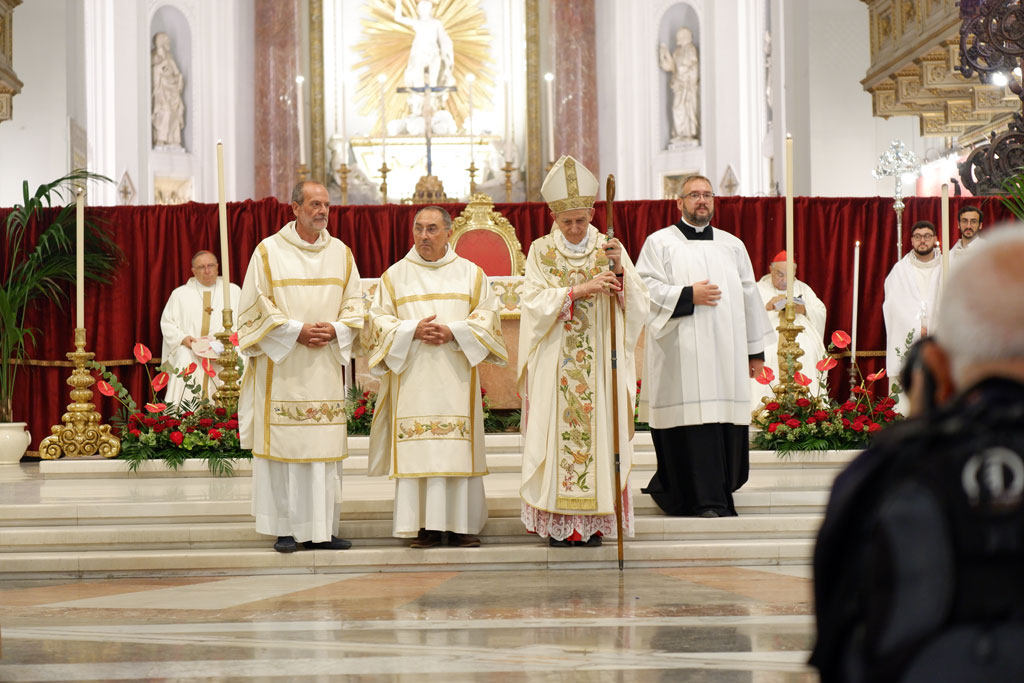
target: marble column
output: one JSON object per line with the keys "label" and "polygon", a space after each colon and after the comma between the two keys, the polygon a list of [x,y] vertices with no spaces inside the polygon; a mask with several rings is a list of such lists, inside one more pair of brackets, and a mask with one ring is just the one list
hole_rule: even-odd
{"label": "marble column", "polygon": [[555,127],[555,155],[569,154],[580,160],[599,177],[598,109],[595,11],[594,0],[551,0],[552,14],[549,36],[554,63]]}
{"label": "marble column", "polygon": [[255,199],[273,196],[284,202],[290,201],[291,189],[297,180],[298,154],[297,106],[296,99],[298,94],[295,79],[298,73],[300,0],[255,0],[255,20],[254,43],[256,47],[254,71],[255,150],[254,189]]}

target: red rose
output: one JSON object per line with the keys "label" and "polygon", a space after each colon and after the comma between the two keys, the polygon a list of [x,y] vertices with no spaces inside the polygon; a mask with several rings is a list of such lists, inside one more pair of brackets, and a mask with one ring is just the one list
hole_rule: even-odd
{"label": "red rose", "polygon": [[766,403],[765,408],[770,411],[778,410],[780,408],[780,404],[777,402],[773,402]]}
{"label": "red rose", "polygon": [[787,413],[779,415],[779,421],[784,422],[792,417],[792,416],[793,415]]}
{"label": "red rose", "polygon": [[[366,399],[369,397],[370,393],[370,391],[364,391],[361,398]],[[639,385],[639,380],[638,383]]]}
{"label": "red rose", "polygon": [[233,412],[230,416],[231,419],[233,419],[237,420],[238,416],[238,414],[237,412]]}
{"label": "red rose", "polygon": [[355,409],[353,413],[353,417],[357,419],[361,418],[365,414],[366,410],[364,406],[360,406]]}
{"label": "red rose", "polygon": [[185,413],[180,416],[184,419],[186,419],[193,416],[195,414],[191,411]]}
{"label": "red rose", "polygon": [[811,404],[810,400],[806,398],[799,398],[796,402],[796,406],[803,408],[809,407]]}
{"label": "red rose", "polygon": [[851,411],[855,409],[855,404],[851,401],[847,401],[840,406],[841,410],[847,412]]}
{"label": "red rose", "polygon": [[874,432],[878,431],[882,429],[882,427],[879,423],[873,422],[872,421],[869,425],[868,430],[870,432]]}
{"label": "red rose", "polygon": [[160,422],[158,422],[152,426],[153,432],[157,433],[161,433],[166,427],[166,425]]}
{"label": "red rose", "polygon": [[849,429],[851,426],[851,424],[850,420],[846,418],[842,418],[842,423],[844,427],[845,428]]}
{"label": "red rose", "polygon": [[205,428],[210,428],[213,424],[213,420],[210,418],[203,418],[198,421],[199,426]]}
{"label": "red rose", "polygon": [[769,425],[768,430],[769,433],[775,433],[778,428],[781,424],[782,423],[776,422]]}
{"label": "red rose", "polygon": [[856,409],[861,413],[866,413],[868,410],[868,406],[864,404],[859,404]]}
{"label": "red rose", "polygon": [[144,417],[141,421],[145,426],[151,428],[157,424],[157,419],[150,417]]}
{"label": "red rose", "polygon": [[808,417],[806,421],[806,424],[811,425],[816,423],[817,421],[818,420],[814,417]]}
{"label": "red rose", "polygon": [[135,412],[130,417],[130,421],[142,423],[145,417],[143,413]]}
{"label": "red rose", "polygon": [[141,431],[136,428],[132,428],[128,431],[133,437],[137,438],[141,436]]}
{"label": "red rose", "polygon": [[883,414],[884,418],[888,421],[894,420],[896,413],[890,409],[886,409]]}
{"label": "red rose", "polygon": [[813,415],[816,419],[820,421],[826,420],[828,417],[828,412],[821,410],[816,410]]}
{"label": "red rose", "polygon": [[208,433],[209,437],[214,440],[218,440],[222,437],[222,433],[216,429],[211,429]]}
{"label": "red rose", "polygon": [[218,416],[226,416],[227,412],[223,407],[219,407],[215,408],[214,413]]}
{"label": "red rose", "polygon": [[238,428],[238,421],[235,419],[230,419],[226,424],[229,429],[233,430],[237,430]]}
{"label": "red rose", "polygon": [[179,446],[181,445],[184,439],[184,434],[180,431],[174,431],[169,434],[169,438],[172,443]]}
{"label": "red rose", "polygon": [[186,428],[186,432],[188,433],[192,433],[197,429],[193,426],[189,426]]}
{"label": "red rose", "polygon": [[798,428],[800,425],[800,421],[796,419],[788,419],[785,424],[791,428]]}

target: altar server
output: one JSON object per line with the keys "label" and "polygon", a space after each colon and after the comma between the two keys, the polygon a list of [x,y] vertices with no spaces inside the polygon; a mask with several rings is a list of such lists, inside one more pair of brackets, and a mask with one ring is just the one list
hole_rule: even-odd
{"label": "altar server", "polygon": [[650,426],[659,467],[645,490],[666,514],[708,517],[736,515],[732,493],[746,482],[749,472],[750,379],[763,369],[765,347],[770,328],[765,308],[757,289],[752,266],[744,244],[734,236],[709,225],[714,214],[714,194],[709,179],[694,175],[685,180],[677,204],[683,219],[648,236],[636,267],[651,293],[645,348],[650,390]]}
{"label": "altar server", "polygon": [[416,213],[412,229],[414,248],[383,274],[371,305],[366,343],[370,371],[382,378],[370,436],[369,475],[388,475],[396,481],[392,534],[400,538],[412,538],[411,548],[428,548],[441,544],[447,531],[447,544],[462,547],[479,547],[479,534],[487,520],[486,496],[482,479],[487,469],[481,390],[477,366],[482,362],[505,365],[507,354],[500,326],[500,304],[481,268],[456,254],[448,243],[451,233],[451,216],[442,208],[430,205]]}
{"label": "altar server", "polygon": [[[631,432],[636,383],[634,353],[648,307],[648,293],[619,240],[609,239],[590,223],[599,183],[590,171],[570,156],[560,157],[540,188],[554,220],[551,233],[532,242],[527,260],[525,280],[520,292],[522,314],[519,340],[518,387],[523,399],[524,447],[521,484],[522,518],[527,530],[548,539],[550,546],[601,546],[602,536],[615,536],[615,497],[622,500],[624,535],[633,536],[633,507],[628,480],[632,461]],[[615,489],[613,419],[615,403],[618,407],[621,491]],[[613,396],[611,373],[611,315],[616,316],[616,333],[618,394]]]}
{"label": "altar server", "polygon": [[351,542],[337,537],[341,504],[341,461],[347,456],[344,369],[349,362],[363,324],[364,309],[359,276],[350,248],[328,234],[329,198],[325,186],[307,180],[294,186],[291,206],[296,219],[258,245],[249,264],[242,290],[238,328],[240,352],[249,358],[243,379],[239,403],[239,430],[242,447],[253,449],[253,508],[257,532],[279,537],[273,547],[280,552],[293,552],[303,542],[306,548],[347,549]]}
{"label": "altar server", "polygon": [[[217,355],[210,343],[216,333],[223,332],[223,286],[218,273],[218,260],[211,251],[201,250],[191,258],[192,277],[183,285],[173,290],[162,312],[160,323],[163,336],[162,361],[180,371],[201,362],[200,352],[205,358]],[[179,404],[193,400],[195,396],[179,375],[171,373],[165,395],[165,402]],[[210,398],[221,382],[202,373],[193,376],[199,378],[201,397]],[[237,317],[241,289],[236,284],[230,283],[231,300],[230,307]]]}

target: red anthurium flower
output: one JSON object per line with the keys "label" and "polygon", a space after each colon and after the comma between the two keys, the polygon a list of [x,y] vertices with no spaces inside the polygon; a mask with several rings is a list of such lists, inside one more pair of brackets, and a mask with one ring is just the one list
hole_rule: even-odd
{"label": "red anthurium flower", "polygon": [[162,403],[147,403],[145,406],[146,410],[151,413],[157,413],[161,412],[166,409],[166,404]]}
{"label": "red anthurium flower", "polygon": [[773,370],[769,366],[765,365],[755,378],[757,382],[763,385],[767,385],[774,381],[775,377]]}
{"label": "red anthurium flower", "polygon": [[851,342],[851,338],[849,334],[841,330],[837,330],[832,334],[831,339],[832,343],[838,348],[847,348]]}
{"label": "red anthurium flower", "polygon": [[794,381],[800,385],[805,387],[811,385],[811,379],[799,372],[794,372]]}
{"label": "red anthurium flower", "polygon": [[214,378],[216,377],[216,371],[214,370],[212,361],[205,357],[202,361],[202,367],[204,371],[209,377]]}
{"label": "red anthurium flower", "polygon": [[159,392],[167,386],[169,380],[169,376],[167,372],[160,372],[152,379],[151,384],[152,387],[155,392]]}
{"label": "red anthurium flower", "polygon": [[185,377],[189,376],[195,372],[198,366],[195,362],[191,362],[189,366],[180,372],[181,376]]}
{"label": "red anthurium flower", "polygon": [[881,368],[878,372],[870,374],[865,378],[869,381],[875,381],[879,379],[884,378],[886,374],[885,368]]}
{"label": "red anthurium flower", "polygon": [[134,356],[138,362],[144,364],[148,362],[152,359],[152,353],[148,347],[141,343],[137,343],[134,347]]}
{"label": "red anthurium flower", "polygon": [[835,358],[827,357],[820,360],[816,365],[816,369],[820,372],[825,372],[829,371],[839,365]]}
{"label": "red anthurium flower", "polygon": [[229,340],[232,345],[237,347],[239,343],[238,338],[238,331],[234,332],[229,336]]}
{"label": "red anthurium flower", "polygon": [[116,390],[108,382],[100,380],[96,385],[99,392],[103,395],[108,397],[112,397],[116,395]]}

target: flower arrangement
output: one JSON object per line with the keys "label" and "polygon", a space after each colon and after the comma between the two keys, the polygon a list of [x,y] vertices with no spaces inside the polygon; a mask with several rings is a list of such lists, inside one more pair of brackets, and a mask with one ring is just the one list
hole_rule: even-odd
{"label": "flower arrangement", "polygon": [[[901,420],[902,416],[894,410],[896,399],[894,393],[881,398],[875,398],[870,390],[873,383],[885,377],[884,368],[861,379],[860,384],[852,388],[850,398],[840,405],[827,395],[825,373],[837,366],[836,359],[828,355],[815,365],[819,375],[819,389],[816,395],[794,399],[788,397],[781,401],[768,401],[752,420],[752,424],[760,430],[753,440],[755,448],[777,451],[781,454],[797,450],[827,450],[860,449],[867,445],[872,435],[888,424]],[[829,352],[846,348],[850,342],[850,336],[842,330],[832,334]],[[771,369],[766,366],[756,379],[759,383],[770,386],[775,377]],[[812,380],[800,372],[795,372],[793,380],[802,386],[809,386]]]}
{"label": "flower arrangement", "polygon": [[[97,389],[101,394],[115,399],[120,405],[119,412],[111,421],[119,431],[122,445],[120,458],[127,460],[130,471],[135,471],[144,460],[161,459],[172,469],[176,469],[188,458],[205,459],[212,473],[219,475],[233,474],[234,460],[251,458],[251,452],[240,447],[238,429],[238,415],[212,404],[206,398],[197,398],[178,405],[158,402],[157,393],[166,387],[172,373],[183,379],[187,388],[197,396],[202,394],[194,375],[199,367],[195,362],[180,371],[164,363],[153,376],[148,365],[153,355],[144,344],[137,343],[134,348],[134,358],[145,367],[153,399],[140,410],[135,400],[116,376],[99,363],[89,363],[103,378],[97,382]],[[214,378],[216,373],[209,359],[202,359],[202,372]]]}

